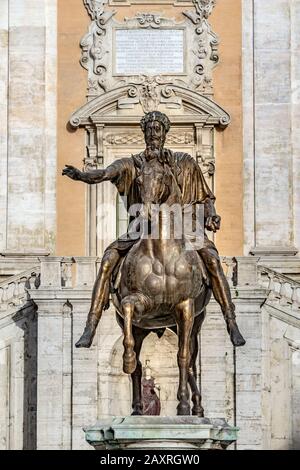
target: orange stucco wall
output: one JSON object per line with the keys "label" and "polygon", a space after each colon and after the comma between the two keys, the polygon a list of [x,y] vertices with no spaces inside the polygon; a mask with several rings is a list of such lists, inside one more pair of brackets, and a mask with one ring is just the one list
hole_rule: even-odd
{"label": "orange stucco wall", "polygon": [[57,190],[57,254],[65,256],[85,255],[85,189],[83,183],[75,182],[61,175],[64,164],[71,164],[81,169],[85,151],[85,140],[84,131],[70,132],[65,128],[71,114],[86,101],[87,76],[86,71],[79,65],[80,51],[79,43],[89,24],[89,18],[81,0],[58,0],[58,100],[57,104],[58,126],[58,159]]}
{"label": "orange stucco wall", "polygon": [[[217,245],[222,255],[243,255],[243,188],[242,165],[242,100],[241,57],[242,53],[241,36],[241,0],[219,1],[210,18],[214,31],[220,36],[220,64],[215,68],[214,75],[215,101],[231,114],[232,122],[228,129],[216,133],[216,155],[217,167],[215,188],[218,212],[222,217],[222,228],[217,237]],[[85,254],[85,189],[84,184],[61,177],[61,171],[65,162],[81,168],[85,150],[85,139],[83,129],[71,134],[66,128],[66,124],[72,112],[85,103],[85,97],[87,81],[87,72],[79,66],[80,53],[79,42],[87,30],[90,20],[81,0],[58,0],[58,167],[57,190],[57,255],[78,256]],[[136,11],[163,11],[166,16],[181,19],[181,8],[165,4],[160,6],[158,1],[150,5],[132,5],[129,13],[128,7],[118,7],[116,19],[121,20],[127,15],[132,17]]]}
{"label": "orange stucco wall", "polygon": [[232,121],[230,125],[225,131],[216,133],[216,180],[215,191],[217,199],[217,209],[222,218],[222,227],[216,238],[218,248],[221,254],[229,256],[243,255],[243,134],[242,111],[242,13],[240,0],[218,1],[210,20],[214,30],[219,35],[220,41],[219,53],[220,61],[214,72],[214,79],[215,101],[223,107],[231,116]]}

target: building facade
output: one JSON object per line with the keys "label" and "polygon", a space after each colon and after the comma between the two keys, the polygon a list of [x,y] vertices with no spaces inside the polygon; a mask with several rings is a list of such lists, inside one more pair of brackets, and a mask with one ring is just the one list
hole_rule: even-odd
{"label": "building facade", "polygon": [[[232,350],[218,305],[212,300],[201,335],[200,382],[207,417],[222,417],[241,428],[238,449],[300,449],[300,259],[300,137],[299,0],[155,0],[0,0],[0,180],[0,386],[1,390],[0,441],[1,449],[87,449],[82,428],[105,416],[130,414],[130,379],[121,371],[122,339],[112,308],[103,315],[93,347],[87,351],[73,349],[88,312],[92,286],[105,247],[120,234],[127,221],[114,187],[108,183],[90,186],[60,176],[65,164],[87,169],[103,168],[119,158],[140,152],[145,146],[139,122],[144,113],[155,108],[169,115],[172,126],[165,146],[174,150],[188,152],[196,159],[216,197],[217,212],[222,216],[222,228],[215,238],[234,297],[238,319],[248,344],[243,349]],[[150,360],[151,371],[160,387],[162,414],[175,414],[177,374],[175,336],[169,332],[160,340],[149,335],[142,354],[143,365]]]}

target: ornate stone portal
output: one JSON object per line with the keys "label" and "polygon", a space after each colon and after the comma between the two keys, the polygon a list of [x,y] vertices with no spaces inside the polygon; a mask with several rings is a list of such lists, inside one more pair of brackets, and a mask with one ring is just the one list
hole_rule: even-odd
{"label": "ornate stone portal", "polygon": [[[113,8],[116,2],[93,0],[84,0],[84,4],[91,19],[89,30],[81,42],[82,55],[80,63],[88,72],[87,102],[71,116],[70,123],[73,128],[83,127],[86,132],[86,155],[84,161],[85,170],[105,167],[117,158],[142,150],[143,137],[139,127],[140,118],[146,112],[157,109],[168,114],[172,122],[172,130],[165,145],[179,151],[185,149],[195,158],[200,165],[209,185],[213,190],[215,166],[214,131],[215,127],[224,128],[230,123],[230,116],[213,99],[213,70],[218,62],[218,38],[207,21],[216,3],[211,0],[195,0],[191,2],[175,2],[182,7],[180,21],[168,17],[162,12],[151,12],[146,9],[147,1],[143,2],[144,11],[138,12],[134,10],[131,17],[127,16],[122,22],[115,19],[116,12]],[[112,227],[117,227],[119,217],[117,203],[114,215],[105,208],[114,197],[113,192],[105,194],[95,186],[88,190],[86,210],[87,230],[86,254],[91,256],[102,255],[105,246],[115,238],[116,232]],[[145,55],[145,44],[149,44],[148,51]]]}

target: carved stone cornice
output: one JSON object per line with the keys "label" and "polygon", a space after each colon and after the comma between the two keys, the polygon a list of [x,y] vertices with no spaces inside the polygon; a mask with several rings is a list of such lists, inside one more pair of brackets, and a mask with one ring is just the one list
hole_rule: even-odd
{"label": "carved stone cornice", "polygon": [[[207,97],[187,88],[182,85],[166,85],[165,93],[174,94],[174,97],[180,97],[183,107],[186,103],[191,112],[191,116],[194,121],[203,122],[209,125],[225,127],[230,123],[230,115],[216,103]],[[84,127],[92,123],[96,123],[100,124],[105,122],[105,115],[108,109],[114,112],[123,103],[133,94],[132,85],[123,85],[104,94],[88,102],[74,113],[70,119],[71,126],[75,128],[80,127]],[[133,99],[139,101],[139,96],[133,96]],[[114,120],[112,112],[108,119]],[[136,122],[139,123],[139,117],[135,117]],[[181,120],[185,120],[185,116],[181,116]],[[136,101],[133,101],[132,105],[133,107]],[[121,119],[116,116],[116,120]],[[125,121],[129,119],[127,116]]]}

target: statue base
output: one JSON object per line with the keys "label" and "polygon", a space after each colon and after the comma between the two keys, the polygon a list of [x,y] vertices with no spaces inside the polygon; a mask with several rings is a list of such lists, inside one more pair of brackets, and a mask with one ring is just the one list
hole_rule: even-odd
{"label": "statue base", "polygon": [[237,440],[237,436],[238,428],[229,426],[224,419],[210,419],[193,416],[159,417],[161,416],[129,416],[127,417],[116,417],[104,418],[93,427],[85,429],[86,441],[97,450],[200,450],[212,449],[221,450],[226,450],[228,446]]}

